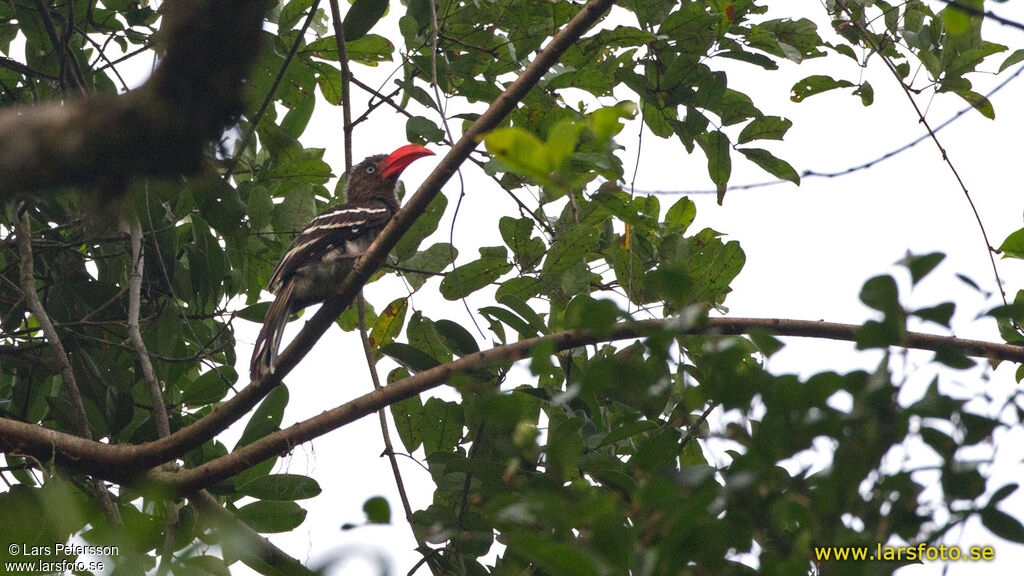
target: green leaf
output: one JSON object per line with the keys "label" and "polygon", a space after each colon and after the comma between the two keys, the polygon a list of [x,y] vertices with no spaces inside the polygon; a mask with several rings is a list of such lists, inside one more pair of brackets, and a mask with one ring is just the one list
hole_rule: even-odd
{"label": "green leaf", "polygon": [[539,138],[529,131],[516,127],[504,127],[491,131],[484,139],[488,151],[504,164],[516,172],[543,184],[547,182],[553,167],[552,160],[545,145]]}
{"label": "green leaf", "polygon": [[181,564],[189,570],[188,572],[182,571],[179,573],[199,576],[231,576],[230,571],[225,560],[215,556],[205,555],[183,557],[180,560]]}
{"label": "green leaf", "polygon": [[581,224],[568,229],[555,239],[549,250],[543,264],[541,278],[546,282],[560,282],[560,276],[576,263],[580,261],[596,248],[599,237],[599,230],[593,226]]}
{"label": "green leaf", "polygon": [[999,537],[1012,542],[1020,543],[1024,543],[1024,527],[1019,520],[995,508],[990,507],[982,510],[980,514],[982,523],[990,532]]}
{"label": "green leaf", "polygon": [[186,405],[192,407],[199,407],[216,402],[223,398],[232,385],[236,383],[238,376],[233,367],[227,366],[219,366],[205,373],[183,387],[181,401]]}
{"label": "green leaf", "polygon": [[1013,232],[1003,241],[998,250],[1002,253],[1004,258],[1009,258],[1024,259],[1024,227]]}
{"label": "green leaf", "polygon": [[245,446],[267,435],[280,429],[280,425],[283,419],[283,413],[289,399],[288,389],[280,385],[268,394],[253,413],[244,430],[241,437],[235,446],[235,450]]}
{"label": "green leaf", "polygon": [[306,12],[312,4],[312,0],[290,0],[283,7],[278,17],[278,24],[282,30],[291,30],[299,21],[302,14]]}
{"label": "green leaf", "polygon": [[766,358],[770,357],[784,347],[784,343],[768,333],[754,331],[749,334],[750,339],[755,344],[757,348]]}
{"label": "green leaf", "polygon": [[854,95],[859,95],[863,106],[869,106],[873,103],[874,95],[873,88],[868,81],[864,81],[853,92]]}
{"label": "green leaf", "polygon": [[449,320],[442,319],[435,322],[434,327],[443,344],[454,354],[459,356],[463,356],[480,351],[477,343],[470,332],[458,324]]}
{"label": "green leaf", "polygon": [[[420,416],[422,412],[422,404],[419,396],[413,396],[391,404],[390,409],[395,427],[406,450],[411,453],[421,445],[421,439],[418,434]],[[386,381],[389,385],[408,377],[409,373],[407,369],[400,367],[390,372]]]}
{"label": "green leaf", "polygon": [[397,243],[391,253],[400,263],[413,256],[416,252],[421,242],[436,231],[438,224],[444,213],[448,202],[444,194],[438,194],[428,205],[424,212],[419,216],[407,232]]}
{"label": "green leaf", "polygon": [[406,126],[406,137],[410,142],[419,144],[436,143],[443,142],[445,137],[444,131],[440,128],[431,120],[422,116],[414,116],[407,121]]}
{"label": "green leaf", "polygon": [[565,543],[557,542],[542,534],[537,534],[526,531],[518,531],[506,536],[510,551],[532,563],[546,574],[556,574],[562,576],[597,576],[601,573],[596,568],[595,560],[588,555],[585,551]]}
{"label": "green leaf", "polygon": [[966,101],[986,118],[995,119],[995,115],[994,108],[988,98],[976,92],[966,89],[958,90],[954,92]]}
{"label": "green leaf", "polygon": [[935,252],[933,253],[918,255],[913,255],[909,254],[898,263],[907,267],[910,272],[912,280],[912,284],[915,285],[932,271],[935,267],[939,265],[945,257],[944,253]]}
{"label": "green leaf", "polygon": [[262,533],[280,533],[290,531],[302,524],[307,512],[293,502],[287,501],[257,501],[241,507],[236,513],[237,517],[256,531]]}
{"label": "green leaf", "polygon": [[534,309],[521,299],[513,295],[509,295],[499,299],[499,302],[515,312],[524,319],[540,334],[550,334],[550,330],[544,321]]}
{"label": "green leaf", "polygon": [[971,16],[967,13],[951,6],[941,11],[942,21],[943,26],[951,35],[955,36],[963,34],[970,29]]}
{"label": "green leaf", "polygon": [[968,357],[958,350],[951,349],[940,349],[935,352],[934,360],[945,365],[955,369],[964,370],[972,368],[976,365],[974,360]]}
{"label": "green leaf", "polygon": [[992,494],[986,507],[991,508],[1012,494],[1019,488],[1019,484],[1015,483],[1008,483],[997,490]]}
{"label": "green leaf", "polygon": [[696,206],[688,197],[682,197],[666,211],[665,224],[670,225],[675,233],[682,234],[685,232],[696,217]]}
{"label": "green leaf", "polygon": [[614,106],[598,109],[589,115],[591,129],[597,142],[604,144],[609,141],[623,129],[624,125],[621,120],[635,118],[638,109],[635,103],[628,101],[623,101]]}
{"label": "green leaf", "polygon": [[343,30],[346,42],[351,42],[365,36],[369,31],[386,13],[388,6],[388,0],[355,0],[349,8],[343,22]]}
{"label": "green leaf", "polygon": [[1018,49],[1008,56],[1000,66],[997,72],[1001,72],[1010,67],[1024,60],[1024,49]]}
{"label": "green leaf", "polygon": [[363,510],[366,515],[367,522],[371,524],[389,524],[391,517],[390,505],[386,499],[380,496],[376,496],[370,498],[364,502]]}
{"label": "green leaf", "polygon": [[913,311],[913,315],[926,320],[931,321],[946,327],[950,327],[950,321],[955,309],[955,304],[951,302],[947,302],[931,307],[927,307]]}
{"label": "green leaf", "polygon": [[486,317],[501,321],[515,330],[523,337],[529,337],[536,336],[537,332],[529,323],[507,309],[495,306],[483,307],[478,311]]}
{"label": "green leaf", "polygon": [[402,275],[410,285],[413,291],[419,290],[427,280],[437,275],[451,264],[458,255],[458,251],[451,245],[447,243],[438,243],[410,257],[401,263]]}
{"label": "green leaf", "polygon": [[433,356],[409,344],[397,342],[393,342],[384,346],[380,347],[380,352],[392,358],[412,373],[414,373],[436,367],[440,364]]}
{"label": "green leaf", "polygon": [[458,403],[445,401],[434,397],[428,400],[424,406],[419,422],[420,426],[418,433],[422,438],[425,454],[429,456],[436,452],[448,452],[453,450],[462,437],[463,431],[463,413],[462,408]]}
{"label": "green leaf", "polygon": [[368,335],[370,348],[378,349],[390,344],[401,332],[404,325],[405,317],[408,307],[408,298],[398,298],[392,302],[380,312]]}
{"label": "green leaf", "polygon": [[738,151],[765,171],[782,180],[786,180],[798,185],[800,184],[800,177],[794,168],[787,162],[778,158],[768,151],[763,149],[755,148],[741,148]]}
{"label": "green leaf", "polygon": [[442,296],[448,300],[458,300],[490,284],[512,269],[513,265],[503,258],[482,258],[458,267],[446,275],[441,281],[440,290]]}
{"label": "green leaf", "polygon": [[724,133],[716,130],[708,133],[706,142],[701,145],[707,157],[709,175],[716,186],[719,205],[722,202],[731,172],[730,141]]}
{"label": "green leaf", "polygon": [[792,126],[792,121],[784,118],[772,116],[764,116],[753,120],[743,128],[737,140],[737,144],[744,144],[751,141],[761,139],[782,140],[785,134]]}
{"label": "green leaf", "polygon": [[561,120],[550,130],[544,147],[552,170],[556,171],[561,168],[566,159],[570,157],[576,149],[584,124],[570,120]]}
{"label": "green leaf", "polygon": [[237,493],[263,500],[286,501],[305,499],[315,497],[321,493],[321,488],[315,479],[305,476],[294,474],[273,474],[256,478],[238,487]]}
{"label": "green leaf", "polygon": [[598,334],[608,334],[614,327],[619,317],[622,313],[618,306],[613,301],[605,299],[597,300],[588,295],[578,295],[566,306],[563,318],[563,325],[565,329],[583,328],[591,330]]}
{"label": "green leaf", "polygon": [[[355,40],[346,42],[346,52],[350,62],[356,62],[375,67],[378,62],[391,61],[394,50],[394,45],[384,37],[373,34],[368,34]],[[311,43],[305,49],[305,53],[314,53],[318,57],[326,60],[339,61],[339,57],[336,36],[326,36]]]}
{"label": "green leaf", "polygon": [[883,275],[870,278],[863,286],[860,295],[860,300],[869,307],[887,314],[900,308],[898,297],[898,289],[895,281],[890,275]]}
{"label": "green leaf", "polygon": [[791,89],[791,100],[794,102],[801,102],[811,96],[818,94],[837,88],[854,86],[851,82],[844,80],[836,80],[828,76],[820,75],[814,75],[805,78],[797,82]]}

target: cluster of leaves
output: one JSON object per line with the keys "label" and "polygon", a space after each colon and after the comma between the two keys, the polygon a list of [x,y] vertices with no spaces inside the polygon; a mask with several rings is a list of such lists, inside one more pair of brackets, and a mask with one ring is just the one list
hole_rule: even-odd
{"label": "cluster of leaves", "polygon": [[[851,45],[888,58],[905,79],[908,55],[922,61],[939,90],[957,93],[987,112],[964,76],[1001,47],[981,41],[978,20],[948,9],[935,15],[922,3],[833,3],[837,31],[850,45],[825,43],[807,18],[767,18],[767,5],[750,0],[633,0],[616,10],[628,23],[600,30],[575,43],[485,143],[491,155],[484,169],[509,195],[534,184],[541,190],[536,204],[498,218],[492,243],[473,255],[433,236],[450,203],[439,194],[392,252],[381,276],[401,274],[409,294],[367,313],[375,359],[396,363],[390,382],[481,350],[470,330],[431,308],[429,296],[477,302],[492,342],[503,344],[576,329],[604,336],[618,323],[650,316],[673,317],[674,325],[628,342],[560,351],[541,345],[525,367],[508,362],[451,378],[462,401],[414,397],[390,406],[404,450],[422,456],[437,487],[431,504],[411,519],[427,561],[438,574],[612,574],[749,573],[752,558],[764,573],[797,574],[811,570],[814,546],[872,545],[890,538],[935,542],[976,513],[994,534],[1024,541],[1020,522],[996,507],[1016,486],[989,487],[980,464],[962,455],[991,445],[992,434],[1022,417],[980,415],[935,382],[919,400],[901,404],[887,357],[874,372],[824,373],[805,379],[765,372],[761,361],[782,346],[769,336],[696,336],[711,310],[720,312],[746,257],[738,243],[709,228],[691,230],[697,208],[685,197],[664,208],[658,198],[634,196],[618,187],[624,172],[614,137],[634,115],[657,137],[676,138],[688,153],[701,149],[722,198],[735,151],[778,178],[800,181],[792,166],[751,142],[781,140],[792,122],[762,112],[714,66],[722,57],[773,71],[781,58],[797,62],[833,51],[858,59]],[[247,86],[247,102],[233,147],[209,150],[209,162],[223,171],[182,181],[137,183],[122,211],[143,222],[144,271],[140,323],[174,431],[210,413],[236,383],[233,317],[262,321],[267,304],[258,302],[273,265],[295,234],[344,189],[320,151],[301,144],[320,94],[329,105],[341,104],[339,51],[315,0],[289,0],[270,9],[263,50]],[[129,243],[110,222],[95,219],[76,194],[29,205],[37,291],[71,358],[93,437],[117,444],[140,444],[157,438],[139,358],[127,342]],[[369,66],[394,59],[397,39],[404,41],[398,105],[409,108],[408,137],[425,144],[446,138],[430,82],[469,110],[453,118],[471,123],[551,36],[582,8],[574,2],[408,0],[392,39],[373,33],[391,2],[356,0],[344,21],[348,59]],[[118,573],[135,573],[155,565],[168,519],[176,514],[173,573],[222,575],[238,557],[271,574],[194,508],[130,486],[119,486],[115,502],[124,530],[104,520],[90,479],[58,470],[41,481],[31,461],[7,454],[14,487],[1,495],[0,534],[6,542],[49,545],[77,535],[92,543],[121,545]],[[18,32],[26,39],[26,63],[0,61],[0,85],[6,103],[29,103],[72,90],[115,91],[104,45],[130,52],[149,45],[157,12],[136,2],[75,2],[72,13],[46,2],[51,20],[16,3],[0,7],[0,50],[7,55]],[[74,434],[74,409],[19,285],[19,245],[11,231],[21,212],[6,206],[0,246],[0,415]],[[318,495],[317,481],[297,474],[271,474],[277,459],[269,459],[209,489],[245,522],[264,534],[292,530],[306,517],[297,501]],[[895,278],[884,276],[867,281],[861,299],[882,316],[862,326],[859,346],[881,349],[900,341],[911,318],[949,325],[952,303],[907,310],[900,302]],[[213,439],[184,456],[185,467],[199,466],[279,430],[290,395],[283,385],[264,398],[232,449]],[[921,443],[930,449],[935,477],[922,478],[886,459]],[[1010,342],[1020,342],[1021,306],[993,310]],[[793,89],[797,99],[851,83],[812,76]],[[914,285],[942,259],[930,254],[906,261]],[[388,522],[387,503],[375,498],[365,506],[370,522]],[[871,33],[867,4],[884,11],[885,32]],[[590,102],[630,95],[616,106],[565,104],[583,93]],[[964,369],[970,361],[950,349],[935,360]],[[1017,233],[1002,246],[1008,256],[1024,255]],[[337,320],[342,329],[356,329],[356,312],[350,309]],[[837,573],[864,573],[871,565],[832,566]],[[41,529],[28,534],[22,518],[44,518]],[[924,487],[936,478],[942,495],[926,497]],[[861,82],[856,93],[870,104],[871,86]],[[709,440],[727,448],[709,461]],[[937,526],[935,509],[951,513]]]}
{"label": "cluster of leaves", "polygon": [[[920,0],[914,0],[895,5],[882,1],[868,3],[830,0],[828,5],[833,27],[845,43],[829,44],[828,48],[853,60],[860,66],[867,66],[873,55],[883,59],[891,71],[903,82],[916,90],[932,90],[957,94],[987,118],[995,118],[994,108],[987,98],[973,90],[971,81],[966,77],[989,57],[1007,50],[1006,46],[984,40],[982,36],[982,0],[966,0],[952,4],[936,12]],[[866,107],[874,102],[874,88],[865,80],[854,82],[822,75],[806,77],[793,86],[792,97],[795,102],[835,88],[854,88],[853,92]],[[922,86],[912,86],[911,70],[915,62],[920,64],[928,74]],[[1024,50],[1016,50],[999,65],[998,72],[1024,60]],[[878,20],[882,26],[873,25]]]}

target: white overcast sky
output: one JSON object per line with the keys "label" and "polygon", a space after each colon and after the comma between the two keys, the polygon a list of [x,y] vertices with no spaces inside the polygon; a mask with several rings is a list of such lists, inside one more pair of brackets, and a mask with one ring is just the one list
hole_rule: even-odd
{"label": "white overcast sky", "polygon": [[[893,273],[900,282],[902,303],[914,309],[950,300],[958,304],[953,326],[955,336],[1000,341],[993,322],[975,317],[999,301],[970,289],[954,275],[965,274],[990,293],[996,292],[993,275],[977,223],[959,187],[931,141],[871,168],[838,179],[808,178],[798,187],[788,184],[729,193],[721,207],[710,194],[691,196],[699,208],[695,228],[711,227],[740,242],[748,259],[726,302],[732,315],[861,323],[874,315],[857,300],[862,283],[875,274]],[[749,94],[764,113],[794,120],[784,142],[769,146],[799,171],[829,172],[867,162],[920,136],[924,131],[901,89],[877,59],[864,71],[847,58],[836,55],[798,65],[783,62],[781,71],[769,72],[723,59],[709,64],[728,71],[730,86]],[[419,559],[385,458],[377,418],[365,419],[302,446],[280,461],[275,471],[307,474],[319,480],[324,493],[302,503],[309,511],[306,522],[294,532],[271,536],[271,540],[305,563],[341,558],[331,574],[377,574],[381,560],[403,575]],[[938,135],[973,197],[993,246],[1024,224],[1020,169],[1023,85],[1015,81],[993,97],[997,120],[993,122],[972,111]],[[332,329],[287,380],[291,396],[286,425],[340,404],[372,389],[357,335]],[[618,137],[628,179],[638,156],[637,191],[706,190],[712,188],[702,153],[689,156],[675,140],[659,140],[633,122]],[[513,203],[472,165],[464,168],[465,194],[453,237],[466,262],[480,246],[500,244],[495,222]],[[824,370],[874,369],[882,356],[879,352],[855,353],[852,344],[787,338],[787,346],[767,363],[772,372],[808,375]],[[354,158],[389,151],[405,143],[405,118],[383,111],[355,129]],[[799,104],[789,101],[789,88],[798,80],[814,73],[872,82],[876,104],[866,108],[848,90],[819,95]],[[335,174],[344,171],[340,109],[320,102],[303,142],[308,147],[323,147]],[[996,398],[1015,388],[1012,365],[994,371],[941,372],[948,391],[960,387],[966,396],[983,387]],[[947,544],[996,546],[996,560],[985,573],[1004,573],[1024,562],[1024,547],[998,540],[974,522],[965,534],[954,534]],[[945,252],[947,260],[910,294],[906,275],[892,265],[907,253]],[[1019,430],[997,436],[1000,465],[992,472],[1005,482],[1021,477],[1024,435]],[[467,325],[470,317],[461,303],[448,303],[430,293],[436,282],[417,294],[412,304],[434,318],[446,317]],[[425,469],[408,458],[399,458],[415,510],[429,505],[433,486]],[[341,524],[361,522],[363,501],[381,494],[391,502],[394,524],[340,531]],[[907,354],[903,398],[914,398],[935,373],[926,353]],[[957,96],[924,94],[916,98],[933,127],[966,106]],[[826,40],[831,30],[821,2],[802,2],[799,14],[770,10],[768,17],[797,16],[814,18]],[[239,373],[244,375],[258,325],[238,321]],[[769,176],[734,153],[732,184],[768,181]],[[400,282],[378,282],[366,290],[376,309],[406,292]],[[1024,32],[986,22],[985,37],[1014,48],[1024,46]],[[1009,260],[998,264],[1010,297],[1024,285],[1024,262]],[[370,85],[381,85],[397,64],[388,62],[377,68],[355,65],[352,72]],[[456,177],[443,189],[450,201],[446,218],[431,242],[446,241],[460,181]],[[412,191],[437,162],[432,158],[415,162],[402,177]],[[374,31],[395,39],[402,8],[394,2],[392,11]],[[984,94],[1012,72],[972,75],[976,90]],[[985,4],[1008,18],[1024,22],[1024,7],[991,3]],[[1018,517],[1024,516],[1024,496],[1016,493],[1001,506]],[[902,569],[901,576],[942,573],[941,563]],[[976,574],[971,563],[952,564],[947,574]],[[365,108],[366,94],[354,88],[355,117]],[[611,24],[636,21],[617,8]],[[1003,57],[998,55],[982,69],[994,72]],[[672,205],[679,195],[661,196],[662,208]],[[230,447],[239,433],[235,429],[222,436]],[[723,462],[710,446],[704,447],[712,462]],[[470,297],[469,306],[473,311],[487,300]],[[248,569],[236,564],[232,573],[249,574]],[[286,340],[298,330],[301,321],[291,325]],[[382,378],[392,365],[380,363]],[[948,334],[933,325],[919,328]],[[453,100],[450,114],[462,112]],[[434,393],[455,398],[443,388]]]}

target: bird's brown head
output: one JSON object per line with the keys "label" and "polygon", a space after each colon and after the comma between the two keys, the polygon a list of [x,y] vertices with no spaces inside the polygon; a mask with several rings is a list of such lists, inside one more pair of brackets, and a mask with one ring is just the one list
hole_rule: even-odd
{"label": "bird's brown head", "polygon": [[397,210],[397,199],[395,195],[395,186],[400,175],[414,160],[435,154],[421,145],[410,144],[401,147],[390,154],[370,156],[354,166],[348,177],[345,189],[347,202],[361,202],[377,199],[393,205]]}

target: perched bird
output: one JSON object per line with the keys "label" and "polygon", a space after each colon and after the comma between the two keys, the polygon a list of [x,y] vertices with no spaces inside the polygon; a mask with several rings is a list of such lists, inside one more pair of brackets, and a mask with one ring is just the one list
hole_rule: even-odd
{"label": "perched bird", "polygon": [[395,188],[399,176],[413,161],[434,153],[422,146],[411,144],[399,148],[390,154],[370,156],[352,168],[345,185],[345,202],[315,217],[295,239],[276,265],[268,284],[268,290],[277,296],[265,315],[264,324],[257,339],[250,367],[250,375],[253,380],[263,377],[274,369],[285,326],[291,314],[310,305],[325,301],[349,272],[357,259],[365,252],[399,207]]}

